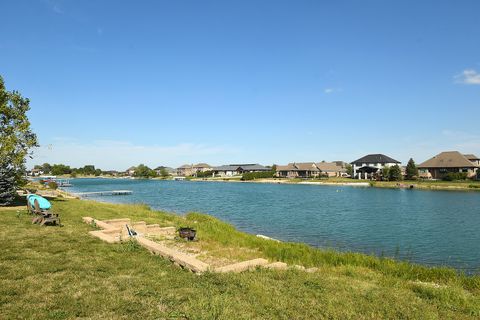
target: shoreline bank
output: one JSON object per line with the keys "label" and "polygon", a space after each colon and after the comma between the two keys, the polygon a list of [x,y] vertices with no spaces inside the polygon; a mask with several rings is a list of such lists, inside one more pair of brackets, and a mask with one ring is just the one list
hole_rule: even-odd
{"label": "shoreline bank", "polygon": [[[463,275],[450,268],[430,267],[361,254],[338,252],[313,248],[300,243],[280,243],[241,232],[232,226],[210,216],[194,213],[181,217],[161,211],[154,211],[142,205],[107,204],[89,200],[83,201],[73,199],[53,202],[55,211],[61,215],[64,227],[44,227],[30,224],[30,215],[0,210],[0,222],[5,226],[0,233],[4,241],[0,242],[0,248],[3,254],[0,292],[3,298],[2,313],[5,318],[67,319],[74,318],[131,318],[132,314],[142,319],[177,318],[261,319],[268,318],[314,319],[319,318],[403,318],[418,319],[427,318],[476,319],[480,314],[480,277]],[[167,226],[195,225],[200,238],[198,242],[178,242],[183,246],[205,245],[210,252],[221,258],[245,260],[251,256],[318,269],[311,273],[293,268],[282,270],[257,269],[239,274],[208,273],[197,275],[180,269],[167,260],[153,254],[129,241],[117,244],[108,244],[88,235],[94,229],[81,220],[87,214],[101,220],[124,218]]]}

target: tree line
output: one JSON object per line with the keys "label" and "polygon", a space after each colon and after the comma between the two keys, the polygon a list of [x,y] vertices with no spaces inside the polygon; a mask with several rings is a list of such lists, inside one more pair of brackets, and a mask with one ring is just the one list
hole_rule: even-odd
{"label": "tree line", "polygon": [[35,165],[33,169],[39,170],[43,172],[43,174],[60,175],[66,175],[70,174],[71,176],[82,175],[90,175],[99,176],[105,173],[105,172],[97,168],[93,165],[85,165],[84,167],[76,168],[71,168],[70,166],[63,164],[54,164],[52,165],[48,163],[45,163],[41,165]]}

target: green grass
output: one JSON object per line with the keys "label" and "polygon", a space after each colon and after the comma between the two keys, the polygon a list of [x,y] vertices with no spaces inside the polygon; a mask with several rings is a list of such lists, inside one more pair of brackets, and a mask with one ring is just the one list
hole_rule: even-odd
{"label": "green grass", "polygon": [[[336,319],[435,319],[439,318],[472,319],[480,317],[480,276],[466,277],[446,268],[430,268],[357,254],[318,250],[301,244],[279,243],[261,239],[238,231],[231,226],[209,216],[193,213],[183,217],[151,210],[144,205],[117,205],[75,200],[60,200],[53,203],[54,210],[60,213],[64,227],[42,227],[30,224],[30,215],[0,208],[0,253],[0,307],[1,319],[70,319],[74,318],[107,319],[315,319],[323,318]],[[196,275],[176,267],[158,256],[154,256],[134,243],[107,244],[87,234],[94,228],[81,222],[81,216],[90,216],[100,219],[125,217],[168,226],[193,225],[198,231],[199,243],[220,256],[234,252],[249,252],[259,257],[319,268],[318,272],[312,274],[294,270],[282,271],[259,270],[237,274],[212,274]]]}

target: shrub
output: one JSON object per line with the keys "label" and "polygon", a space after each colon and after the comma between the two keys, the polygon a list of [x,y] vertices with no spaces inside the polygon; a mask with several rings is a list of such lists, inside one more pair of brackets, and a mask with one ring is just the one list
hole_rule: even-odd
{"label": "shrub", "polygon": [[199,178],[211,177],[213,175],[213,171],[208,171],[202,172],[200,171],[196,173],[196,176]]}
{"label": "shrub", "polygon": [[242,176],[241,180],[244,181],[259,179],[264,178],[273,178],[275,173],[274,171],[267,171],[265,172],[252,172],[244,173]]}
{"label": "shrub", "polygon": [[56,182],[52,181],[50,181],[49,183],[48,181],[48,186],[51,190],[52,189],[56,190],[58,188],[58,184]]}
{"label": "shrub", "polygon": [[466,180],[467,178],[467,173],[463,172],[449,172],[443,176],[442,180],[447,181],[462,180]]}

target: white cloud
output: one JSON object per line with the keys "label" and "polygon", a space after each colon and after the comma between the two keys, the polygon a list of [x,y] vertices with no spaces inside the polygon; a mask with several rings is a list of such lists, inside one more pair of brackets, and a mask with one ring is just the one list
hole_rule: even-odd
{"label": "white cloud", "polygon": [[454,77],[455,81],[455,82],[464,84],[473,85],[480,85],[480,74],[475,70],[471,69],[467,69],[462,72],[462,73],[457,75]]}
{"label": "white cloud", "polygon": [[161,165],[176,166],[187,163],[210,162],[214,165],[224,156],[236,154],[240,151],[238,149],[226,146],[214,146],[199,144],[184,143],[170,146],[148,145],[136,145],[126,141],[99,140],[88,143],[80,143],[76,139],[66,138],[55,138],[51,144],[46,144],[36,150],[33,159],[28,161],[28,167],[46,162],[51,163],[63,163],[75,167],[79,167],[88,164],[92,164],[105,170],[109,169],[124,170],[133,165],[137,165],[143,163],[149,166],[154,167]]}

